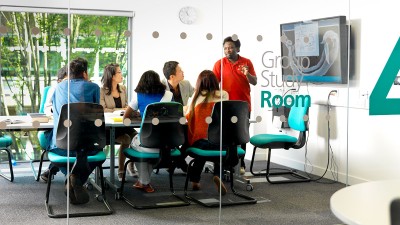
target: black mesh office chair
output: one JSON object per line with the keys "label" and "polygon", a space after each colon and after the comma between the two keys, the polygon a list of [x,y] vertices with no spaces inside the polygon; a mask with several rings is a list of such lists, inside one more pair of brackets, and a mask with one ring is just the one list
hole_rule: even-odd
{"label": "black mesh office chair", "polygon": [[[96,196],[97,200],[103,203],[107,210],[98,212],[88,212],[70,213],[68,217],[100,216],[114,213],[106,199],[103,176],[102,165],[106,159],[106,154],[102,151],[106,142],[104,116],[104,110],[101,105],[92,103],[72,103],[62,105],[56,137],[56,144],[59,149],[72,149],[76,151],[76,157],[69,157],[69,162],[71,170],[70,174],[75,174],[79,169],[79,173],[85,172],[89,175],[91,173],[88,162],[96,166],[100,176],[101,194]],[[68,161],[68,157],[59,155],[52,152],[48,152],[49,161],[55,166],[50,169],[50,176],[55,174],[58,167],[67,167]],[[49,202],[49,198],[52,180],[49,178],[46,193],[46,207],[49,217],[56,218],[65,218],[68,214],[54,214],[51,206]],[[97,154],[93,155],[86,155],[89,150],[98,150]],[[68,119],[70,125],[68,129]]]}
{"label": "black mesh office chair", "polygon": [[[185,198],[177,195],[174,190],[172,178],[175,166],[173,163],[181,154],[177,147],[185,143],[184,129],[183,125],[186,121],[183,116],[183,107],[180,103],[172,102],[156,102],[148,105],[145,110],[142,121],[141,128],[139,133],[140,137],[141,146],[151,148],[158,148],[160,149],[159,153],[150,153],[142,152],[130,147],[123,151],[125,155],[129,160],[124,164],[124,172],[121,185],[116,194],[116,199],[122,199],[136,209],[145,209],[171,207],[186,206],[190,204]],[[124,196],[124,190],[126,171],[128,163],[133,162],[141,162],[145,161],[156,164],[155,168],[168,168],[169,176],[170,190],[173,196],[180,201],[165,202],[160,196],[154,196],[158,199],[156,203],[149,203],[152,201],[148,201],[146,205],[141,205],[135,204],[133,200],[131,200]]]}
{"label": "black mesh office chair", "polygon": [[229,171],[231,192],[241,200],[236,200],[229,199],[229,195],[223,196],[221,206],[247,204],[255,204],[257,201],[253,198],[235,191],[233,177],[235,164],[236,166],[239,161],[239,157],[243,156],[246,152],[239,145],[249,142],[249,129],[248,106],[247,102],[230,100],[228,101],[217,102],[214,106],[211,117],[213,121],[209,124],[208,131],[208,140],[213,144],[218,145],[222,145],[222,153],[220,149],[210,150],[205,150],[193,147],[189,147],[187,150],[188,155],[194,159],[189,164],[187,176],[184,190],[186,198],[197,203],[207,207],[219,207],[219,202],[206,200],[206,201],[190,196],[187,190],[188,186],[191,166],[196,158],[201,158],[207,161],[211,161],[213,162],[220,161],[220,155],[222,157],[224,167]]}

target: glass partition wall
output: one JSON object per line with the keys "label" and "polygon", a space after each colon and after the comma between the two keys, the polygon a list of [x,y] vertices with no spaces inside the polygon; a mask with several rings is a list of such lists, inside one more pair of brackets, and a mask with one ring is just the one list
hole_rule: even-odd
{"label": "glass partition wall", "polygon": [[[53,122],[52,107],[46,108],[46,98],[50,103],[53,96],[50,90],[65,80],[70,80],[70,73],[69,64],[72,59],[83,58],[88,61],[87,74],[89,82],[95,83],[101,87],[104,68],[111,63],[118,64],[121,71],[123,85],[127,86],[131,78],[130,59],[133,12],[122,12],[83,10],[60,9],[56,8],[18,7],[1,6],[0,15],[0,69],[0,117],[1,135],[10,135],[13,143],[11,147],[14,170],[26,168],[29,162],[37,162],[31,165],[34,173],[38,173],[39,160],[49,139],[43,135],[44,130],[50,130],[40,122]],[[45,114],[39,123],[30,117],[34,113]],[[26,123],[32,125],[14,129],[7,126],[11,124],[19,124]],[[7,162],[7,155],[1,152],[1,162]],[[49,162],[44,162],[41,173],[47,169]],[[25,175],[29,175],[30,171],[27,171]],[[67,211],[63,212],[69,214],[67,206]]]}
{"label": "glass partition wall", "polygon": [[[166,61],[178,61],[187,80],[195,87],[199,74],[205,69],[229,74],[220,80],[220,93],[229,88],[229,100],[245,100],[251,105],[249,130],[250,136],[266,133],[285,134],[296,136],[296,132],[283,125],[288,120],[287,115],[276,116],[273,109],[282,105],[279,101],[291,105],[285,99],[294,99],[298,96],[310,96],[311,104],[308,114],[304,119],[308,126],[307,142],[300,150],[292,151],[273,150],[272,163],[308,173],[314,179],[322,177],[347,184],[348,161],[347,156],[348,95],[351,79],[350,47],[342,45],[347,40],[350,45],[350,31],[332,34],[323,22],[319,23],[318,19],[343,16],[348,29],[351,21],[349,1],[343,0],[329,6],[316,0],[306,4],[290,0],[282,1],[257,1],[242,7],[239,1],[230,2],[222,1],[213,2],[211,8],[204,3],[191,2],[188,7],[177,2],[173,4],[179,19],[177,23],[171,19],[154,18],[138,20],[133,33],[134,4],[120,11],[63,9],[53,9],[27,8],[23,10],[4,6],[1,11],[0,42],[1,51],[0,56],[0,116],[23,115],[39,111],[44,87],[57,84],[57,71],[75,58],[82,57],[88,60],[88,74],[91,81],[100,85],[104,67],[110,63],[118,63],[124,77],[123,82],[127,87],[129,101],[141,75],[148,70],[154,70],[164,79],[163,66]],[[263,205],[275,201],[273,196],[260,196],[251,188],[261,179],[254,179],[249,171],[254,145],[247,143],[243,165],[235,167],[235,186],[238,191],[255,198]],[[18,163],[40,158],[41,150],[36,131],[24,131],[7,133],[13,136],[13,156]],[[326,67],[325,73],[332,75],[331,66],[337,66],[339,59],[342,64],[347,64],[347,68],[340,67],[340,72],[345,73],[341,78],[347,78],[348,82],[327,83],[307,80],[305,72],[308,67]],[[226,57],[230,57],[229,46],[224,46],[224,39],[230,35],[234,44],[240,39],[241,46],[232,46],[239,55],[250,60],[253,67],[248,62],[232,67],[241,71],[229,72],[231,64],[216,65]],[[218,222],[231,221],[224,214],[223,201],[230,201],[229,196],[213,195],[212,200],[222,204],[209,213]],[[247,72],[257,76],[257,81],[251,80],[228,81],[230,74],[245,76]],[[256,163],[266,165],[268,150],[259,148],[255,157]],[[229,193],[230,188],[221,158],[219,166],[220,175]],[[290,66],[290,77],[302,77],[298,80],[289,81],[282,76]],[[140,8],[143,18],[154,7],[149,5]],[[213,183],[212,176],[203,175],[200,183]],[[285,34],[282,24],[297,23]],[[261,188],[265,189],[274,187],[263,179]],[[290,56],[282,57],[284,50],[291,48]],[[247,86],[238,92],[238,84]],[[245,169],[245,174],[240,177],[241,167]],[[336,48],[340,41],[341,47],[339,54]],[[206,167],[213,168],[214,164],[206,163]],[[212,18],[208,18],[209,10],[213,12]],[[320,28],[326,33],[318,33]],[[225,117],[223,109],[220,117]],[[313,74],[319,77],[326,74]],[[211,122],[207,116],[206,123]]]}
{"label": "glass partition wall", "polygon": [[[251,60],[257,77],[257,85],[250,85],[251,92],[250,137],[261,134],[289,135],[297,138],[299,132],[289,128],[288,121],[290,107],[295,105],[298,100],[309,98],[310,104],[307,115],[303,118],[308,130],[304,146],[299,149],[273,149],[271,156],[272,167],[278,168],[298,170],[302,174],[311,177],[311,182],[342,183],[348,183],[348,142],[348,89],[355,82],[351,77],[352,69],[350,47],[350,1],[345,0],[329,4],[325,2],[313,1],[302,2],[287,0],[280,2],[276,1],[258,2],[251,6],[223,1],[223,23],[221,44],[224,37],[231,36],[234,40],[239,39],[241,44],[239,55]],[[259,185],[257,178],[250,173],[250,163],[254,147],[251,143],[247,143],[245,160],[246,168],[245,176],[255,185]],[[268,159],[268,149],[257,148],[255,156],[255,169],[262,163],[264,170]],[[277,196],[269,196],[263,195],[257,198],[261,205],[277,201]],[[296,184],[270,184],[263,179],[262,188],[276,189],[284,185],[290,186]],[[254,197],[254,192],[246,192],[243,183],[238,182],[238,189]],[[270,179],[284,180],[295,178],[282,175]],[[229,220],[224,214],[225,208],[222,208],[221,221]],[[289,109],[281,112],[275,108],[285,107]],[[252,14],[242,13],[247,9]],[[321,178],[328,178],[328,181],[321,181]],[[227,70],[232,68],[221,68]]]}
{"label": "glass partition wall", "polygon": [[[1,17],[2,24],[1,61],[2,68],[1,73],[1,90],[2,96],[1,115],[27,115],[27,113],[36,113],[40,111],[41,102],[47,97],[43,95],[45,87],[57,84],[59,70],[68,64],[70,58],[84,57],[89,61],[88,74],[91,81],[100,85],[104,66],[112,62],[118,63],[123,73],[125,85],[128,77],[128,41],[131,34],[129,30],[131,18],[127,16],[103,15],[85,15],[84,12],[74,11],[74,14],[68,14],[67,10],[55,12],[43,9],[27,9],[27,11],[19,11],[15,8],[7,8],[7,12],[3,9]],[[41,150],[35,132],[23,132],[19,134],[13,134],[16,140],[14,157],[16,161],[36,159],[40,156]],[[71,28],[67,26],[70,20]]]}

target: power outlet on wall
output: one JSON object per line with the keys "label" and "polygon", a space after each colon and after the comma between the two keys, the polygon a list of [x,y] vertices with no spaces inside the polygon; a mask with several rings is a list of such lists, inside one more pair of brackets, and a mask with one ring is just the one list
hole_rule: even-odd
{"label": "power outlet on wall", "polygon": [[337,90],[331,90],[329,94],[329,101],[330,105],[338,105],[339,103],[339,91]]}

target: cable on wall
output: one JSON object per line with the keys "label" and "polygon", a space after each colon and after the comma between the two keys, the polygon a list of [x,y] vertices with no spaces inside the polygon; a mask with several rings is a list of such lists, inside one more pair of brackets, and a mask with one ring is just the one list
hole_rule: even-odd
{"label": "cable on wall", "polygon": [[[324,173],[319,177],[315,179],[311,179],[311,181],[314,181],[319,183],[332,184],[337,182],[338,180],[338,167],[334,158],[333,149],[330,143],[330,111],[332,106],[330,102],[330,96],[333,95],[337,94],[337,90],[331,90],[328,95],[327,106],[327,122],[328,120],[327,129],[327,133],[328,131],[327,138],[327,146],[328,154],[326,167]],[[329,170],[330,170],[333,178],[333,182],[324,182],[318,181],[323,178],[328,171]],[[307,155],[307,145],[308,137],[307,137],[305,154]],[[307,157],[306,155],[305,157],[306,161],[305,166],[306,168],[306,162],[310,162]],[[310,173],[313,171],[313,165],[310,163],[312,169]],[[305,171],[309,177],[309,173],[307,173],[305,168]]]}

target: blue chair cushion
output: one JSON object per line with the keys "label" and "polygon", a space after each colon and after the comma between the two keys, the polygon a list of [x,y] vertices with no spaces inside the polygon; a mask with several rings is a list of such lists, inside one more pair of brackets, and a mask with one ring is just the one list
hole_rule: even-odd
{"label": "blue chair cushion", "polygon": [[6,135],[2,136],[0,138],[0,146],[1,148],[5,148],[9,147],[12,143],[12,138],[10,136]]}
{"label": "blue chair cushion", "polygon": [[[193,147],[189,147],[186,151],[189,155],[196,155],[202,157],[220,157],[220,155],[223,157],[227,156],[226,155],[226,151],[219,152],[221,151],[219,150],[205,150],[198,148]],[[238,155],[238,156],[242,156],[245,155],[245,151],[239,146],[237,147]]]}
{"label": "blue chair cushion", "polygon": [[[138,151],[135,149],[131,148],[127,148],[123,151],[125,155],[130,158],[148,159],[158,159],[159,157],[159,153],[151,153]],[[181,152],[176,148],[171,150],[171,156],[174,157],[180,156]]]}
{"label": "blue chair cushion", "polygon": [[[56,154],[52,152],[48,152],[48,159],[52,162],[58,164],[67,164],[67,156],[63,156]],[[103,151],[99,151],[96,155],[92,155],[87,157],[88,162],[104,162],[106,159],[106,155]],[[74,163],[76,159],[76,157],[68,157],[70,158],[69,161],[70,163]]]}
{"label": "blue chair cushion", "polygon": [[298,138],[283,134],[257,134],[259,135],[254,135],[254,136],[250,138],[250,143],[256,147],[260,147],[262,148],[267,146],[272,143],[293,143],[293,144],[297,142],[297,139]]}

